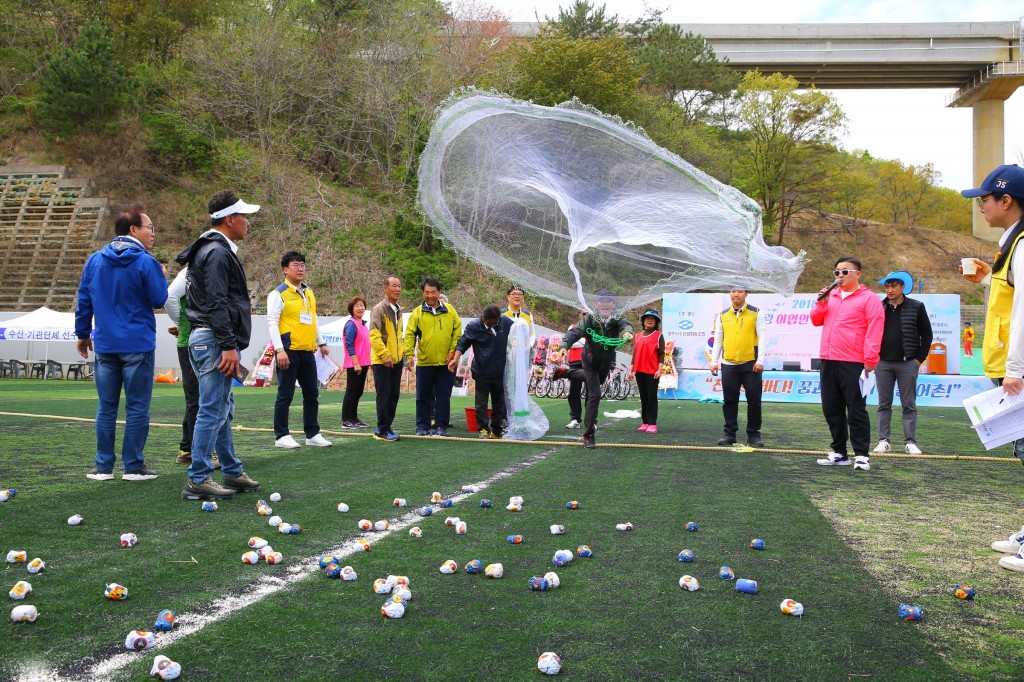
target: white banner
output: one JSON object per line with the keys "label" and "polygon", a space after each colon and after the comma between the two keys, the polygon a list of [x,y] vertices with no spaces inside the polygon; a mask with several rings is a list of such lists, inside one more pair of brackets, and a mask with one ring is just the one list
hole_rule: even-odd
{"label": "white banner", "polygon": [[[757,307],[767,326],[767,338],[759,339],[765,368],[771,370],[808,371],[817,369],[821,328],[812,326],[809,315],[817,294],[796,294],[790,297],[771,294],[751,293],[747,299],[748,305]],[[706,369],[709,365],[716,317],[731,304],[728,293],[701,293],[697,294],[666,294],[663,299],[663,329],[667,340],[675,341],[681,353],[678,365],[684,369]],[[960,370],[959,337],[960,329],[960,303],[958,295],[941,294],[913,296],[925,304],[933,330],[933,355],[944,355],[945,367],[941,367],[942,360],[929,359],[937,374],[958,374]]]}

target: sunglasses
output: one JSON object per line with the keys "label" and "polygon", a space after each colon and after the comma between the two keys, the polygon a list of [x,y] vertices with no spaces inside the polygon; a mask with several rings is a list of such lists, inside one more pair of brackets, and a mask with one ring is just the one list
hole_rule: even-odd
{"label": "sunglasses", "polygon": [[990,198],[995,198],[997,201],[1002,198],[1003,194],[988,193],[975,198],[976,203],[979,208],[983,208],[986,201]]}
{"label": "sunglasses", "polygon": [[856,272],[860,272],[859,270],[845,269],[840,270],[833,270],[833,277],[847,276],[852,273]]}

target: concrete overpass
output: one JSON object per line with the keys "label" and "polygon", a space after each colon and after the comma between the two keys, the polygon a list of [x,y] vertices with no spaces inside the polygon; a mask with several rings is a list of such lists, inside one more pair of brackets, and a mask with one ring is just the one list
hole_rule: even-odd
{"label": "concrete overpass", "polygon": [[[729,66],[744,72],[756,69],[766,73],[780,72],[795,77],[803,86],[824,89],[877,89],[954,88],[946,106],[973,108],[974,179],[979,184],[992,168],[1005,163],[1004,103],[1024,81],[1022,17],[1021,21],[985,22],[854,24],[693,24],[682,27],[707,39],[719,57],[728,60]],[[974,208],[974,236],[996,240],[1002,231],[989,229],[979,212]],[[527,37],[535,35],[540,26],[535,22],[512,23],[512,34]]]}

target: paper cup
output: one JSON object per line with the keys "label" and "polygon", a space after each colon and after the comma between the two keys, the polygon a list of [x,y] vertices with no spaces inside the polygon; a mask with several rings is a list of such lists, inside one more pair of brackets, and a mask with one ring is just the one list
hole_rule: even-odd
{"label": "paper cup", "polygon": [[973,258],[962,258],[961,263],[964,275],[972,275],[976,274],[977,270],[977,266]]}

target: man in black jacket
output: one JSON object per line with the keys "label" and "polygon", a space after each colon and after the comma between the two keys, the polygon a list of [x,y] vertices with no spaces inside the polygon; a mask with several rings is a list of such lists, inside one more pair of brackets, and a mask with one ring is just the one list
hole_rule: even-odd
{"label": "man in black jacket", "polygon": [[[236,457],[231,428],[234,406],[231,382],[240,375],[240,352],[249,346],[251,331],[251,308],[245,273],[237,255],[237,242],[245,238],[249,228],[248,214],[258,212],[259,206],[245,203],[233,191],[223,191],[211,198],[208,207],[212,227],[177,257],[178,264],[188,267],[186,283],[186,314],[192,328],[189,340],[189,357],[199,383],[199,406],[193,435],[192,458],[182,496],[186,500],[206,500],[229,499],[237,492],[255,492],[260,485],[244,473],[242,462]],[[212,451],[218,452],[223,472],[222,485],[212,482]]]}
{"label": "man in black jacket", "polygon": [[552,361],[559,362],[570,347],[581,338],[585,339],[581,369],[568,369],[560,366],[553,374],[553,378],[583,379],[587,390],[584,418],[583,445],[587,449],[596,447],[595,438],[596,426],[602,387],[616,358],[617,351],[622,342],[633,338],[633,327],[623,314],[615,312],[615,303],[611,291],[599,291],[596,298],[595,311],[587,314],[563,337],[556,356],[552,357]]}
{"label": "man in black jacket", "polygon": [[928,357],[933,337],[930,321],[924,304],[905,295],[913,290],[913,277],[907,271],[894,271],[878,281],[885,286],[885,319],[880,351],[880,360],[875,370],[878,398],[877,416],[879,441],[873,453],[890,452],[890,424],[895,386],[898,382],[902,411],[902,418],[905,441],[904,450],[910,454],[921,454],[916,439],[916,389],[920,366]]}
{"label": "man in black jacket", "polygon": [[[470,370],[475,382],[475,409],[480,438],[501,438],[503,431],[502,426],[507,414],[504,379],[509,332],[515,322],[510,316],[504,316],[497,305],[488,305],[484,309],[480,318],[467,324],[457,343],[454,354],[447,367],[450,372],[454,372],[462,355],[472,346],[474,354]],[[488,395],[492,403],[492,419],[488,418],[487,409]]]}

